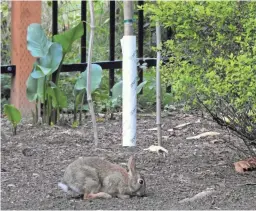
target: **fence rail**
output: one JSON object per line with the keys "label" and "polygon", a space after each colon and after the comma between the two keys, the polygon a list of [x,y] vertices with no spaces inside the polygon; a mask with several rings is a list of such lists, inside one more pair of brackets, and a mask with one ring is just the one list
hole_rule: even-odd
{"label": "fence rail", "polygon": [[[87,63],[80,63],[76,64],[63,64],[62,67],[61,72],[81,72],[85,70],[87,66]],[[103,68],[101,69],[109,70],[111,67],[113,70],[117,69],[121,69],[122,67],[122,60],[116,60],[114,61],[105,61],[93,62],[93,64],[97,64],[101,66]],[[11,74],[14,76],[16,72],[16,66],[14,65],[3,65],[5,66],[1,66],[1,74]],[[146,63],[147,67],[157,66],[156,65],[156,59],[154,58],[148,58],[144,59],[139,59],[138,62],[139,63],[142,65],[144,63]]]}
{"label": "fence rail", "polygon": [[[64,64],[62,67],[61,73],[62,72],[71,72],[80,71],[84,71],[87,66],[87,63],[81,63],[77,64]],[[97,64],[101,66],[103,70],[104,69],[108,69],[112,68],[114,69],[118,69],[122,68],[122,60],[117,60],[113,61],[108,61],[94,62],[92,63]],[[152,58],[154,59],[142,59],[138,61],[140,64],[145,63],[147,64],[147,67],[156,66],[156,59]]]}
{"label": "fence rail", "polygon": [[12,74],[14,76],[16,72],[16,66],[14,65],[4,65],[2,66],[1,64],[1,74]]}

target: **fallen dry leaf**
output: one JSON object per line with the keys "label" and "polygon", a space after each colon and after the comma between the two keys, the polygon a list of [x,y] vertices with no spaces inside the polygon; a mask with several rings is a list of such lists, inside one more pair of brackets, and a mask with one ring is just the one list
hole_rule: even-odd
{"label": "fallen dry leaf", "polygon": [[206,132],[198,135],[196,136],[189,137],[185,138],[188,140],[193,139],[200,139],[202,137],[211,136],[220,135],[220,133],[211,131],[210,132]]}
{"label": "fallen dry leaf", "polygon": [[[158,129],[158,127],[154,127],[154,128],[147,129],[147,130],[152,131],[157,131]],[[165,124],[162,124],[161,126],[161,130],[163,128]]]}
{"label": "fallen dry leaf", "polygon": [[180,130],[178,129],[182,129],[182,128],[192,124],[196,124],[201,122],[199,118],[197,121],[193,122],[189,122],[181,124],[178,125],[173,128],[172,128],[167,131],[173,131],[173,129]]}
{"label": "fallen dry leaf", "polygon": [[153,152],[157,152],[159,155],[160,152],[168,154],[168,150],[167,150],[164,148],[160,146],[151,145],[149,148],[143,149],[145,150]]}
{"label": "fallen dry leaf", "polygon": [[252,157],[254,158],[250,158],[246,160],[240,161],[234,163],[235,169],[237,172],[242,173],[249,170],[256,170],[256,157]]}
{"label": "fallen dry leaf", "polygon": [[156,128],[151,128],[147,130],[151,131],[156,131],[157,130],[157,126]]}
{"label": "fallen dry leaf", "polygon": [[182,200],[179,201],[179,203],[192,202],[199,199],[206,197],[216,192],[213,188],[207,188],[207,189],[197,194],[190,198],[186,198]]}
{"label": "fallen dry leaf", "polygon": [[193,123],[194,122],[187,122],[189,123],[185,123],[175,126],[174,129],[180,129]]}

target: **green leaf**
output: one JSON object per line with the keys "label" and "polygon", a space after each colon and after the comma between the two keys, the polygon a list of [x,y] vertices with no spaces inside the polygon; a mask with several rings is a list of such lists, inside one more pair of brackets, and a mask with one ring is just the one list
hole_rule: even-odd
{"label": "green leaf", "polygon": [[62,51],[62,47],[61,45],[57,43],[53,43],[51,46],[47,55],[41,58],[37,61],[34,64],[34,68],[31,74],[32,77],[36,79],[39,78],[44,77],[51,74],[57,70],[62,60],[62,55],[63,57]]}
{"label": "green leaf", "polygon": [[138,94],[147,82],[148,81],[144,81],[138,85],[136,89],[136,94]]}
{"label": "green leaf", "polygon": [[4,114],[7,115],[8,120],[12,123],[15,128],[17,125],[21,120],[21,114],[19,110],[13,105],[5,104],[4,107]]}
{"label": "green leaf", "polygon": [[[112,98],[115,99],[119,97],[122,97],[123,82],[122,80],[118,82],[113,86],[113,88],[111,89],[112,93]],[[138,94],[147,82],[148,81],[144,81],[138,85],[136,89],[136,94]]]}
{"label": "green leaf", "polygon": [[89,111],[89,106],[90,105],[86,104],[82,106],[82,110],[85,111]]}
{"label": "green leaf", "polygon": [[53,81],[49,81],[49,83],[52,88],[56,88],[57,87],[55,83]]}
{"label": "green leaf", "polygon": [[45,78],[41,78],[37,79],[34,78],[30,75],[26,82],[26,88],[27,86],[26,93],[27,97],[30,102],[32,102],[38,99],[41,100],[43,100],[44,92],[44,86]]}
{"label": "green leaf", "polygon": [[33,57],[42,57],[46,56],[52,44],[47,38],[40,24],[34,23],[33,23],[29,25],[27,29],[27,48],[30,52]]}
{"label": "green leaf", "polygon": [[40,70],[43,74],[45,76],[49,75],[51,71],[51,68],[49,68],[39,65],[37,65],[38,70]]}
{"label": "green leaf", "polygon": [[34,66],[33,71],[32,71],[30,76],[35,79],[37,79],[45,77],[44,73],[43,72],[40,67],[39,67],[37,63],[35,63]]}
{"label": "green leaf", "polygon": [[49,86],[51,87],[47,87],[47,92],[46,92],[51,98],[52,96],[52,106],[55,108],[66,108],[67,106],[67,98],[61,90],[56,86]]}
{"label": "green leaf", "polygon": [[47,73],[43,71],[47,75],[51,74],[57,70],[62,60],[63,56],[62,46],[58,43],[53,43],[51,46],[47,55],[41,58],[40,58],[39,62],[40,66],[42,66],[50,69],[49,73],[47,70]]}
{"label": "green leaf", "polygon": [[[92,64],[91,69],[91,92],[93,93],[100,85],[102,77],[102,70],[101,66],[100,66],[96,64]],[[76,91],[84,89],[88,88],[87,87],[87,69],[83,72],[82,72],[75,85],[75,89]]]}
{"label": "green leaf", "polygon": [[111,98],[111,107],[114,108],[118,106],[121,106],[122,104],[122,97],[120,96],[116,98]]}
{"label": "green leaf", "polygon": [[65,92],[62,92],[58,87],[54,89],[56,97],[57,103],[57,107],[62,108],[66,108],[67,106],[67,98],[64,93]]}
{"label": "green leaf", "polygon": [[122,90],[123,86],[122,88],[123,84],[123,81],[122,80],[118,82],[113,86],[112,90],[111,88],[112,94],[112,98],[115,99],[119,97],[122,97]]}
{"label": "green leaf", "polygon": [[82,37],[84,33],[84,29],[83,22],[80,22],[78,25],[73,28],[60,34],[54,35],[53,40],[55,42],[57,42],[61,44],[63,49],[63,52],[64,54],[70,51],[71,51],[71,47],[74,41]]}
{"label": "green leaf", "polygon": [[86,89],[82,89],[84,90],[80,90],[76,92],[75,99],[75,104],[77,110],[78,107],[81,103],[84,92],[85,94]]}

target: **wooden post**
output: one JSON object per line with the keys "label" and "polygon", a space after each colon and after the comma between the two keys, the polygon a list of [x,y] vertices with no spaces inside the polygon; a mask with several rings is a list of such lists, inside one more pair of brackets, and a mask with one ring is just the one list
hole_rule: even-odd
{"label": "wooden post", "polygon": [[27,34],[27,27],[32,23],[41,23],[41,1],[12,1],[11,16],[11,37],[12,43],[11,60],[13,65],[16,65],[16,75],[12,78],[11,97],[11,104],[14,104],[21,111],[23,116],[27,116],[31,114],[31,110],[35,110],[35,105],[27,100],[26,93],[26,81],[28,77],[32,70],[33,64],[36,59],[32,57],[27,49],[27,42],[26,38]]}

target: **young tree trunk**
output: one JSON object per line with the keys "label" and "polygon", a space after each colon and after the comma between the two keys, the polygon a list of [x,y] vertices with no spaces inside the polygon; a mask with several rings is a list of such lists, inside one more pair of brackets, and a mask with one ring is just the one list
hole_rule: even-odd
{"label": "young tree trunk", "polygon": [[123,1],[124,3],[124,36],[134,35],[133,34],[133,1],[125,1],[127,0]]}
{"label": "young tree trunk", "polygon": [[157,58],[156,75],[156,112],[157,116],[156,117],[157,130],[158,140],[158,145],[161,146],[162,144],[162,139],[161,122],[161,88],[160,71],[160,65],[161,55],[160,51],[161,39],[161,32],[159,22],[156,22],[156,34],[157,52]]}
{"label": "young tree trunk", "polygon": [[98,145],[98,132],[97,127],[95,114],[94,109],[94,107],[91,95],[91,69],[92,51],[93,43],[95,26],[94,13],[93,0],[90,0],[89,3],[90,13],[91,19],[90,28],[91,28],[89,44],[88,55],[88,60],[87,65],[88,63],[87,72],[87,99],[91,116],[93,125],[94,137],[94,141],[96,148]]}

